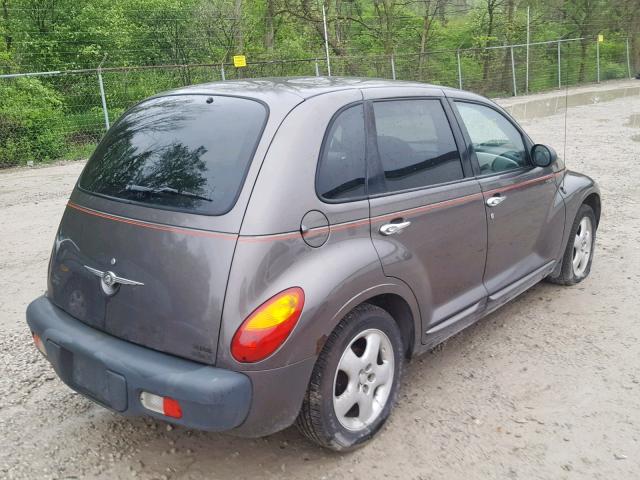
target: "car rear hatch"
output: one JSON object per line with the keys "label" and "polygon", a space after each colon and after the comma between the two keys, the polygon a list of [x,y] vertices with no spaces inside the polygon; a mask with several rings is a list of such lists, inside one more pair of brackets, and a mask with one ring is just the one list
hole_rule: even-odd
{"label": "car rear hatch", "polygon": [[141,103],[124,114],[106,135],[85,167],[61,221],[49,268],[48,295],[56,305],[83,322],[117,337],[157,350],[214,365],[226,285],[236,242],[248,196],[240,194],[265,128],[268,115],[266,107],[258,101],[228,96],[182,94],[155,98]]}

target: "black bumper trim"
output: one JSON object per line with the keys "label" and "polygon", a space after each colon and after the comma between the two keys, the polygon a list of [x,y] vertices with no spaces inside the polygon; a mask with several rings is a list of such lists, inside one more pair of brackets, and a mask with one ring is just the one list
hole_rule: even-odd
{"label": "black bumper trim", "polygon": [[[55,306],[45,296],[32,301],[27,310],[27,322],[32,332],[38,334],[43,341],[47,350],[47,357],[60,378],[73,389],[102,405],[126,415],[149,415],[192,428],[213,431],[225,431],[239,426],[245,419],[251,406],[252,386],[250,379],[244,374],[201,364],[139,346],[112,336],[88,326],[70,316]],[[139,395],[143,390],[159,395],[172,397],[180,402],[183,414],[182,419],[173,419],[147,410],[140,404]]]}

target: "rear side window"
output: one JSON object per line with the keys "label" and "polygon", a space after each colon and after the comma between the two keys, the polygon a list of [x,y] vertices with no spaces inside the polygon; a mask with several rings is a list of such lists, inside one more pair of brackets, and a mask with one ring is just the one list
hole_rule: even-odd
{"label": "rear side window", "polygon": [[386,190],[390,192],[423,187],[458,180],[464,177],[461,161],[454,138],[443,108],[439,100],[419,99],[406,100],[380,101],[374,103],[374,112],[376,125],[378,149],[385,177]]}
{"label": "rear side window", "polygon": [[456,102],[456,106],[470,137],[482,174],[489,174],[516,169],[527,165],[527,159],[525,147],[520,133],[510,121],[497,111],[489,107],[471,103]]}
{"label": "rear side window", "polygon": [[212,215],[222,215],[232,208],[241,189],[267,118],[266,108],[259,102],[235,97],[192,95],[175,95],[148,100],[132,108],[108,131],[89,161],[80,179],[79,187],[90,192],[156,207]]}
{"label": "rear side window", "polygon": [[317,192],[321,198],[331,201],[347,201],[360,199],[365,197],[365,133],[363,106],[359,104],[348,108],[340,112],[333,120],[326,135],[318,168],[316,184]]}

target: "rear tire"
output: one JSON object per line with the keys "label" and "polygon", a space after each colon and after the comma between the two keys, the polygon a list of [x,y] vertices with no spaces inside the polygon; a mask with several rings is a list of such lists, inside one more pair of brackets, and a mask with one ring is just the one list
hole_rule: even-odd
{"label": "rear tire", "polygon": [[553,283],[567,286],[576,284],[582,281],[589,275],[593,258],[595,243],[597,223],[593,210],[590,206],[583,204],[578,211],[573,223],[563,257],[560,271],[554,276],[547,277],[547,280]]}
{"label": "rear tire", "polygon": [[396,400],[404,359],[401,333],[395,321],[385,310],[371,304],[362,304],[347,314],[330,335],[317,359],[296,425],[307,438],[323,447],[337,451],[352,450],[365,444],[380,430],[388,418]]}

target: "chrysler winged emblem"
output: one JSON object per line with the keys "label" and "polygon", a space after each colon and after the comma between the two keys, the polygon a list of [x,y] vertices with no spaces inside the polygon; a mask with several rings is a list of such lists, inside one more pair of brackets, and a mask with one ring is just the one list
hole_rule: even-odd
{"label": "chrysler winged emblem", "polygon": [[84,265],[84,268],[101,279],[100,284],[104,294],[111,295],[115,294],[118,289],[119,285],[126,285],[143,286],[144,283],[129,279],[117,276],[113,271],[103,271]]}

